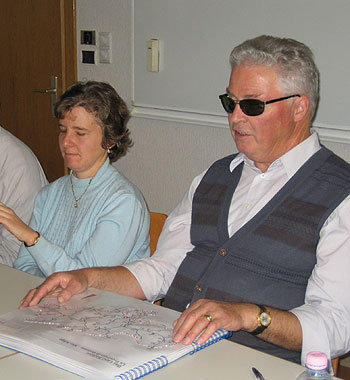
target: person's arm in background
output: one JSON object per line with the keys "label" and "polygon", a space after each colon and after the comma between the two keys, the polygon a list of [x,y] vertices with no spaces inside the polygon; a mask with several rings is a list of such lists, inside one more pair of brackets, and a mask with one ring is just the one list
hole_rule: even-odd
{"label": "person's arm in background", "polygon": [[[35,198],[40,189],[48,183],[38,161],[31,151],[23,144],[18,140],[12,141],[13,136],[3,135],[0,130],[0,147],[1,151],[0,164],[0,201],[13,210],[25,223],[29,223],[32,214]],[[17,257],[21,242],[14,236],[0,223],[0,263],[12,266]]]}

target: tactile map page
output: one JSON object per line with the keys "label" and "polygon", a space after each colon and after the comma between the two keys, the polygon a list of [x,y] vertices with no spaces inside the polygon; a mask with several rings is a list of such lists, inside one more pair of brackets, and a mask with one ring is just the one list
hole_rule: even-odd
{"label": "tactile map page", "polygon": [[67,305],[60,305],[48,303],[37,309],[32,317],[25,319],[25,323],[30,323],[49,326],[65,330],[71,332],[76,332],[93,337],[110,339],[118,341],[119,336],[129,337],[131,341],[140,346],[150,349],[164,348],[174,344],[172,341],[172,330],[171,326],[156,319],[158,315],[156,311],[146,310],[142,308],[126,307],[116,307],[88,306],[83,308]]}
{"label": "tactile map page", "polygon": [[[107,377],[115,375],[116,369],[124,371],[162,355],[168,356],[182,348],[185,354],[190,348],[172,342],[172,322],[179,316],[177,312],[145,302],[114,294],[90,289],[89,291],[73,298],[64,305],[59,305],[55,299],[45,299],[37,306],[16,311],[0,317],[0,331],[8,332],[16,338],[16,349],[29,353],[33,348],[39,353],[34,355],[49,362],[55,362],[51,357],[44,357],[48,355],[56,355],[67,362],[72,361],[72,369],[76,368],[77,363],[101,372]],[[19,342],[23,342],[23,347],[18,347]],[[28,345],[28,341],[31,348],[28,352]]]}

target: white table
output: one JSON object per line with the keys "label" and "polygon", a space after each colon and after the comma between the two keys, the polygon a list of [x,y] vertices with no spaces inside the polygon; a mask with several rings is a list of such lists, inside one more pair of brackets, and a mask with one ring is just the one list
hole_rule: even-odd
{"label": "white table", "polygon": [[[195,354],[181,359],[156,372],[144,377],[148,380],[166,379],[171,380],[207,380],[222,379],[245,380],[256,380],[251,370],[253,366],[260,370],[266,380],[294,380],[305,369],[298,365],[228,341],[221,341]],[[5,349],[0,350],[0,369],[1,379],[12,380],[24,379],[29,380],[72,380],[81,379],[80,377],[28,356]],[[29,289],[34,287],[41,283],[42,279],[35,277],[0,264],[0,314],[13,310],[18,307],[20,301]]]}
{"label": "white table", "polygon": [[[35,287],[42,282],[42,279],[4,265],[0,264],[0,315],[14,310],[19,306],[20,302],[28,290]],[[6,356],[14,353],[14,351],[4,348],[0,346],[0,359]]]}

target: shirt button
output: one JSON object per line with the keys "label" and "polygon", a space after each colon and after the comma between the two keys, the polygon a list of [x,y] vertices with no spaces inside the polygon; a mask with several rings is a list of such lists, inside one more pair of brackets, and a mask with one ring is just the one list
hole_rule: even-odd
{"label": "shirt button", "polygon": [[220,254],[218,255],[225,256],[226,256],[228,252],[227,251],[226,249],[220,249],[218,253]]}
{"label": "shirt button", "polygon": [[201,285],[196,285],[195,290],[199,292],[202,292],[203,289]]}

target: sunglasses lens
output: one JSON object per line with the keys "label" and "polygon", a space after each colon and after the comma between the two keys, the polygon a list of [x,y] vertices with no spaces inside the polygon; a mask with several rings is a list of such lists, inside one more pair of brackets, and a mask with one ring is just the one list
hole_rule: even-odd
{"label": "sunglasses lens", "polygon": [[[263,113],[265,108],[265,104],[261,101],[256,99],[244,99],[239,102],[239,105],[243,113],[247,115],[248,116],[257,116]],[[219,96],[220,99],[223,106],[223,107],[227,113],[233,113],[236,105],[236,102],[231,99],[227,94],[224,94]]]}
{"label": "sunglasses lens", "polygon": [[220,97],[219,97],[223,106],[223,107],[227,113],[232,113],[234,110],[236,104],[235,103],[227,94],[223,94],[225,95],[220,95]]}
{"label": "sunglasses lens", "polygon": [[263,113],[265,108],[265,104],[261,101],[256,99],[245,99],[240,101],[240,106],[242,110],[246,115],[251,116],[257,116]]}

